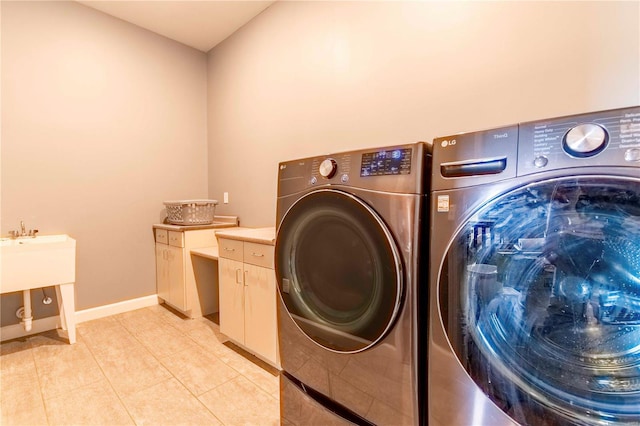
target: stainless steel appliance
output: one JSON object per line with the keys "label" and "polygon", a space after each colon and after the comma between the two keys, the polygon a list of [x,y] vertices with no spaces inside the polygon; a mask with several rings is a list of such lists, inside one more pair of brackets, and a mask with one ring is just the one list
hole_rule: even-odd
{"label": "stainless steel appliance", "polygon": [[284,424],[414,424],[418,422],[418,379],[418,359],[425,356],[418,344],[418,297],[427,287],[419,288],[422,240],[428,241],[422,229],[428,229],[428,223],[423,217],[424,192],[429,189],[430,144],[417,143],[405,145],[348,152],[280,163],[277,209],[276,272],[279,294],[279,347],[283,372],[281,376],[281,415]]}
{"label": "stainless steel appliance", "polygon": [[430,319],[428,389],[428,424],[433,425],[481,425],[520,424],[541,425],[640,424],[640,106],[531,122],[485,131],[435,139],[433,169]]}

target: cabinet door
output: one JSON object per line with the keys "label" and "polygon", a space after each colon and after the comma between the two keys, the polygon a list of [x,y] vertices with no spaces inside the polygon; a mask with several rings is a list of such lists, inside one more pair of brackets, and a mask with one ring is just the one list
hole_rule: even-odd
{"label": "cabinet door", "polygon": [[277,331],[276,314],[276,304],[275,271],[271,269],[248,264],[244,264],[245,294],[245,342],[246,346],[275,364],[276,360],[276,335]]}
{"label": "cabinet door", "polygon": [[169,299],[169,276],[167,248],[167,244],[155,244],[156,260],[156,281],[158,297],[164,301]]}
{"label": "cabinet door", "polygon": [[181,310],[186,310],[185,273],[183,250],[181,247],[167,246],[169,269],[169,298],[166,300],[172,305]]}
{"label": "cabinet door", "polygon": [[244,303],[243,263],[238,261],[224,258],[219,258],[219,302],[220,306],[219,311],[220,331],[230,338],[241,344],[245,344]]}

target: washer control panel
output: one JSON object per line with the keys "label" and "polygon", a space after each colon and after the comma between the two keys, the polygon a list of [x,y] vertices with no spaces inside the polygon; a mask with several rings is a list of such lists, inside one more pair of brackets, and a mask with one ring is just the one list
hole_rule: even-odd
{"label": "washer control panel", "polygon": [[621,166],[640,167],[640,107],[619,109],[519,124],[517,175],[525,175],[543,171],[570,167],[593,166]]}
{"label": "washer control panel", "polygon": [[566,152],[573,157],[582,158],[589,157],[597,154],[604,149],[608,140],[608,133],[603,127],[597,124],[590,123],[586,123],[574,127],[565,134],[563,142],[563,147]]}

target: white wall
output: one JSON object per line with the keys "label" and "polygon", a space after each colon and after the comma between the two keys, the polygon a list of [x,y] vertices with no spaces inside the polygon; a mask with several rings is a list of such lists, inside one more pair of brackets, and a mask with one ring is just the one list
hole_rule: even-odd
{"label": "white wall", "polygon": [[634,2],[482,2],[278,2],[209,53],[208,59],[209,195],[221,200],[223,191],[230,192],[230,204],[219,207],[218,212],[238,214],[244,226],[274,225],[278,161],[351,149],[431,140],[437,136],[550,117],[640,104],[640,3]]}
{"label": "white wall", "polygon": [[[160,220],[163,200],[207,197],[206,88],[206,54],[73,2],[2,2],[1,53],[2,114],[1,149],[1,235],[6,235],[24,220],[27,228],[38,228],[41,234],[68,233],[77,240],[76,309],[84,309],[148,295],[155,294],[155,270],[152,225]],[[3,323],[17,321],[13,314],[21,302],[19,297],[11,295],[2,297]],[[47,312],[40,303],[41,296],[35,293],[33,298],[36,318]]]}

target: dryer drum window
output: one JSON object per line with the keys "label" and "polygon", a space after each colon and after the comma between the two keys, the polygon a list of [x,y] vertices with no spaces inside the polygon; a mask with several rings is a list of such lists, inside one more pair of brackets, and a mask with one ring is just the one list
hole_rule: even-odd
{"label": "dryer drum window", "polygon": [[640,421],[640,179],[585,176],[538,182],[509,192],[487,203],[463,225],[451,244],[441,272],[439,301],[450,340],[460,360],[473,379],[496,404],[521,424],[598,424],[602,421],[636,424]]}
{"label": "dryer drum window", "polygon": [[281,297],[291,317],[302,331],[315,342],[331,350],[343,352],[354,352],[362,350],[374,344],[383,337],[392,325],[399,310],[402,297],[402,272],[397,249],[389,231],[379,217],[366,203],[349,194],[333,190],[318,190],[303,197],[294,204],[285,215],[278,231],[276,246],[276,273]]}

